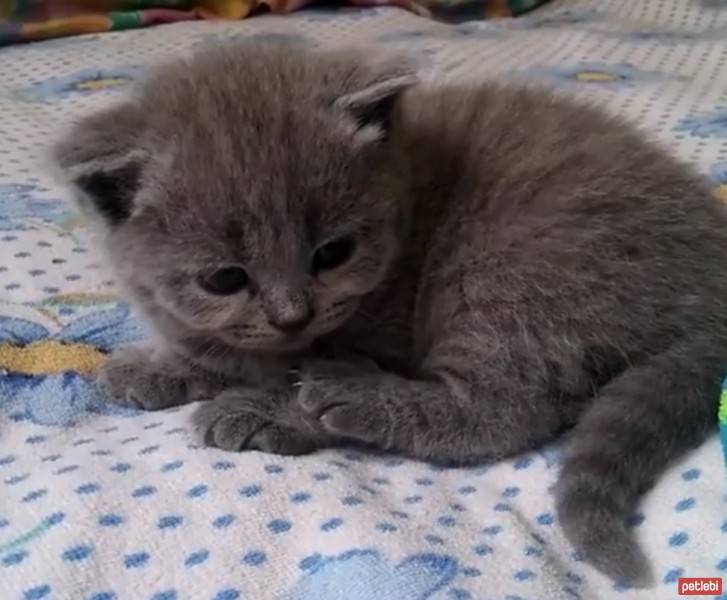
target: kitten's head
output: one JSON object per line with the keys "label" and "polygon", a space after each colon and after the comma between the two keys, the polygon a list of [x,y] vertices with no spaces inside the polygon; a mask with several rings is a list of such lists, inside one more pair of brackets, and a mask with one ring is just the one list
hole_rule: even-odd
{"label": "kitten's head", "polygon": [[118,276],[165,334],[178,340],[202,336],[242,349],[282,352],[299,349],[339,327],[354,313],[361,297],[378,287],[397,254],[407,182],[390,139],[397,132],[393,117],[399,95],[416,81],[412,67],[399,61],[366,61],[356,53],[316,53],[261,43],[224,46],[159,70],[126,102],[85,119],[55,149],[55,158],[77,190],[80,208],[100,224]]}

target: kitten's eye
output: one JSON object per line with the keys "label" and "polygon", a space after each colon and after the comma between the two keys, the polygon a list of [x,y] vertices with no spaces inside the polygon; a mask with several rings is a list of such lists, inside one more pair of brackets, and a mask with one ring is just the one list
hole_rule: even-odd
{"label": "kitten's eye", "polygon": [[313,257],[313,270],[316,272],[334,269],[347,261],[352,255],[355,248],[355,242],[350,238],[341,238],[341,239],[330,242],[317,249]]}
{"label": "kitten's eye", "polygon": [[249,278],[246,272],[243,268],[236,266],[228,266],[220,269],[205,277],[201,281],[202,287],[208,292],[219,295],[229,295],[237,293],[245,287],[249,282]]}

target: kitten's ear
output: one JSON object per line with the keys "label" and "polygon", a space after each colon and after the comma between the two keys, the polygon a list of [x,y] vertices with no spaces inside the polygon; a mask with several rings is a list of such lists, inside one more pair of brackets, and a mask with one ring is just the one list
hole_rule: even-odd
{"label": "kitten's ear", "polygon": [[414,64],[403,59],[391,59],[381,61],[377,64],[372,65],[370,69],[360,81],[356,89],[342,96],[336,100],[335,104],[346,110],[356,119],[359,129],[374,128],[377,139],[385,139],[388,135],[391,125],[391,117],[396,101],[404,91],[418,83],[417,69]]}
{"label": "kitten's ear", "polygon": [[146,160],[146,153],[139,147],[138,142],[145,128],[145,120],[141,110],[135,104],[127,103],[91,115],[76,125],[52,150],[52,159],[62,172],[64,178],[76,188],[78,205],[88,216],[99,218],[109,227],[119,226],[131,216],[135,196],[140,184],[142,168]]}

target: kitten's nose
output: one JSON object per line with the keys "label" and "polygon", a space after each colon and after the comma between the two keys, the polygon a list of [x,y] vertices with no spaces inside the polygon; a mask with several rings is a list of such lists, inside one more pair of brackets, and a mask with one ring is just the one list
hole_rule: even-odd
{"label": "kitten's nose", "polygon": [[268,319],[270,324],[277,329],[285,333],[297,333],[303,330],[311,322],[313,315],[312,310],[308,309],[304,312],[296,312],[279,315]]}
{"label": "kitten's nose", "polygon": [[263,304],[267,319],[270,325],[283,332],[290,334],[302,331],[311,321],[314,315],[312,305],[305,292],[284,286],[275,286],[268,290],[264,297]]}

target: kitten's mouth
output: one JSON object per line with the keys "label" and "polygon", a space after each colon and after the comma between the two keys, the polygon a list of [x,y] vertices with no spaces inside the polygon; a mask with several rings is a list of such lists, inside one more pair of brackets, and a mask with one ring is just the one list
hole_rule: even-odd
{"label": "kitten's mouth", "polygon": [[274,334],[256,333],[251,333],[243,326],[241,327],[231,327],[222,332],[221,336],[225,343],[231,346],[250,351],[279,352],[284,353],[297,352],[305,349],[313,343],[314,338],[304,332],[293,334],[278,335]]}
{"label": "kitten's mouth", "polygon": [[284,352],[297,352],[305,349],[312,345],[314,341],[314,337],[299,334],[291,337],[288,336],[280,338],[274,343],[272,349]]}

